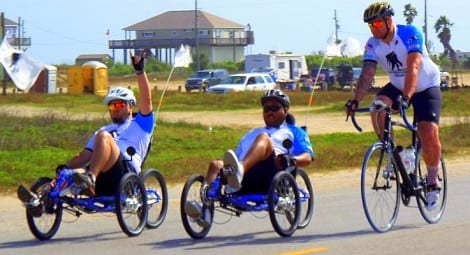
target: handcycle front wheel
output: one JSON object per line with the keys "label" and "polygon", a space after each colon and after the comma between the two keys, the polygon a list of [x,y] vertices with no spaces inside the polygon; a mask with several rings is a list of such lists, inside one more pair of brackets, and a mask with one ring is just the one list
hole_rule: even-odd
{"label": "handcycle front wheel", "polygon": [[37,195],[40,199],[40,204],[36,207],[26,209],[26,215],[28,226],[30,230],[35,237],[40,240],[47,240],[53,237],[57,232],[61,223],[63,212],[63,208],[61,203],[54,203],[54,201],[48,197],[48,193],[45,192],[45,188],[49,185],[52,179],[48,177],[41,177],[32,184],[30,191]]}
{"label": "handcycle front wheel", "polygon": [[201,226],[200,219],[196,219],[186,214],[185,207],[187,201],[193,201],[200,204],[202,209],[203,204],[201,196],[201,189],[205,182],[204,176],[198,174],[194,174],[189,177],[186,182],[183,188],[180,201],[180,212],[182,221],[184,228],[188,235],[195,239],[201,239],[205,237],[209,232],[211,228],[213,220],[214,214],[214,208],[213,201],[210,202],[209,210],[206,210],[206,213],[210,213],[209,220],[210,218],[210,224],[207,226]]}
{"label": "handcycle front wheel", "polygon": [[310,222],[313,215],[314,209],[314,196],[313,187],[311,183],[310,179],[307,173],[301,168],[296,168],[296,180],[299,192],[301,203],[300,202],[301,208],[301,213],[300,220],[298,226],[299,230],[304,228],[307,227]]}
{"label": "handcycle front wheel", "polygon": [[377,142],[369,148],[364,158],[361,176],[361,195],[364,212],[371,227],[377,232],[381,233],[390,230],[396,222],[398,215],[400,203],[400,194],[399,175],[393,163],[387,161],[392,158],[386,153],[386,149],[383,143]]}
{"label": "handcycle front wheel", "polygon": [[275,175],[270,185],[268,196],[268,207],[271,224],[278,234],[283,237],[289,237],[294,233],[298,226],[300,219],[301,209],[299,192],[298,189],[297,184],[293,176],[289,172],[281,171]]}
{"label": "handcycle front wheel", "polygon": [[166,216],[168,207],[168,193],[166,183],[163,177],[158,170],[154,169],[149,169],[144,172],[141,178],[143,182],[146,189],[147,195],[148,213],[146,227],[152,229],[159,227],[163,222]]}
{"label": "handcycle front wheel", "polygon": [[140,177],[133,173],[127,173],[121,178],[119,187],[116,196],[116,212],[118,221],[122,231],[131,237],[139,235],[143,230],[147,222],[148,209],[146,189]]}
{"label": "handcycle front wheel", "polygon": [[[441,157],[440,164],[438,171],[438,176],[440,183],[440,189],[439,198],[437,202],[437,206],[433,209],[429,211],[426,207],[428,202],[422,198],[426,198],[427,191],[425,190],[427,185],[423,185],[419,191],[420,194],[417,195],[417,202],[419,210],[422,216],[427,223],[432,224],[439,222],[441,218],[444,213],[446,207],[447,195],[447,175],[445,162],[443,157]],[[427,169],[421,157],[418,166],[418,180],[422,183],[427,183],[426,179],[427,177]]]}

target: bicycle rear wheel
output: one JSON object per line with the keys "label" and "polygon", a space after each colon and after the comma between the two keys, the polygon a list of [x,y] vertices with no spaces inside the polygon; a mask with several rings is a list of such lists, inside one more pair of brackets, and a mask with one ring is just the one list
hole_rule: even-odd
{"label": "bicycle rear wheel", "polygon": [[300,220],[298,226],[299,230],[304,228],[307,227],[310,222],[313,215],[314,209],[314,196],[313,187],[309,178],[308,174],[302,168],[296,168],[296,180],[298,187],[301,203],[301,213]]}
{"label": "bicycle rear wheel", "polygon": [[166,183],[163,177],[158,170],[154,169],[149,169],[144,172],[141,178],[145,186],[147,193],[148,214],[147,219],[146,227],[150,229],[156,228],[160,226],[163,222],[166,216],[168,207],[168,193]]}
{"label": "bicycle rear wheel", "polygon": [[419,193],[417,196],[417,202],[419,210],[422,216],[428,224],[433,224],[439,222],[441,218],[444,213],[446,207],[447,193],[447,178],[445,162],[443,157],[441,157],[441,163],[439,168],[438,173],[440,184],[440,191],[439,198],[437,203],[437,207],[429,211],[426,207],[427,203],[426,199],[427,189],[426,191],[427,181],[427,170],[423,160],[421,159],[419,160],[418,169],[418,181],[419,179],[421,190],[420,188]]}
{"label": "bicycle rear wheel", "polygon": [[[370,226],[377,232],[385,232],[391,229],[395,223],[398,215],[400,202],[400,188],[398,182],[398,173],[392,162],[388,162],[389,158],[387,156],[386,150],[382,142],[377,142],[370,147],[365,156],[362,168],[361,179],[361,193],[363,208]],[[388,165],[390,169],[386,169]]]}

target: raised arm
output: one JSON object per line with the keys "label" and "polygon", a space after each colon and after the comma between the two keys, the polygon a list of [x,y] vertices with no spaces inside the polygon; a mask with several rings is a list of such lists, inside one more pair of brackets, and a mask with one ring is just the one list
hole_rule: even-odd
{"label": "raised arm", "polygon": [[142,115],[146,115],[150,114],[153,110],[152,100],[151,95],[151,90],[150,83],[146,74],[144,70],[144,53],[138,56],[134,56],[130,53],[132,61],[136,74],[138,84],[139,88],[139,99],[137,100],[139,111]]}

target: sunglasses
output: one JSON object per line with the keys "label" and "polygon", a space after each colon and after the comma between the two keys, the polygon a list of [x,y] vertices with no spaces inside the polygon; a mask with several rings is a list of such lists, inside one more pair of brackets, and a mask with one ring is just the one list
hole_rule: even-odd
{"label": "sunglasses", "polygon": [[111,103],[108,105],[108,109],[111,110],[116,110],[116,109],[118,110],[123,108],[126,107],[127,103],[125,102],[113,102],[115,103]]}
{"label": "sunglasses", "polygon": [[368,23],[368,25],[370,29],[374,28],[378,28],[383,26],[384,22],[384,20],[377,20],[375,21],[374,21],[370,23]]}
{"label": "sunglasses", "polygon": [[263,111],[266,112],[275,112],[279,111],[282,107],[283,106],[277,105],[263,105]]}

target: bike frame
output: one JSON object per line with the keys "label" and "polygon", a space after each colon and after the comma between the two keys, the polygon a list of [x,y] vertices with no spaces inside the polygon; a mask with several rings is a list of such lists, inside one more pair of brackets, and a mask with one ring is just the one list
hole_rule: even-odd
{"label": "bike frame", "polygon": [[[222,208],[235,212],[238,217],[242,211],[251,212],[268,211],[268,192],[259,193],[251,194],[230,194],[222,192],[223,187],[222,186],[220,173],[216,178],[212,185],[211,189],[207,193],[207,198],[215,202],[219,202]],[[301,203],[309,200],[309,196],[308,191],[301,188],[298,188]],[[295,170],[295,168],[291,169],[289,168],[282,171],[288,171],[292,174]],[[275,201],[278,202],[278,197],[275,197]]]}
{"label": "bike frame", "polygon": [[[422,150],[415,121],[411,124],[408,119],[405,111],[399,103],[399,110],[403,121],[392,121],[392,108],[379,100],[373,103],[371,107],[365,108],[358,108],[353,110],[351,116],[353,124],[358,131],[362,131],[355,118],[355,112],[381,112],[385,114],[383,137],[380,141],[374,143],[365,154],[362,168],[361,179],[361,194],[363,202],[363,207],[370,225],[378,232],[384,232],[389,230],[395,222],[398,214],[399,200],[395,203],[394,208],[384,199],[380,194],[376,195],[372,191],[368,196],[367,187],[377,192],[382,191],[386,192],[388,189],[393,188],[393,183],[396,179],[397,197],[401,197],[405,207],[409,205],[411,196],[416,197],[419,209],[421,214],[426,221],[431,224],[436,223],[440,220],[445,209],[446,202],[447,184],[446,169],[443,157],[441,155],[440,171],[439,176],[442,186],[441,199],[438,206],[433,209],[427,209],[428,203],[426,196],[427,192],[427,175],[422,172],[424,170],[420,164],[422,160],[421,157]],[[414,149],[416,154],[415,161],[415,166],[413,170],[409,172],[406,171],[399,153],[399,146],[394,142],[393,132],[394,126],[404,128],[411,132],[411,145]],[[369,179],[366,172],[370,162],[372,166],[374,160],[378,160],[377,168],[370,178],[372,186],[365,186],[365,178]],[[387,208],[394,209],[391,214],[386,213]],[[378,158],[371,159],[375,154],[376,151]],[[386,159],[387,165],[381,166]],[[375,201],[374,196],[378,198]],[[398,102],[402,99],[398,98]],[[372,214],[370,210],[374,211]]]}
{"label": "bike frame", "polygon": [[[55,204],[64,203],[74,208],[77,208],[80,212],[93,213],[97,213],[116,212],[116,207],[115,203],[116,199],[115,195],[106,196],[99,196],[82,198],[78,196],[81,190],[73,181],[72,176],[74,171],[69,169],[60,172],[50,184],[51,188],[48,192],[48,198],[52,200]],[[162,199],[161,195],[153,189],[146,188],[147,196],[153,199],[148,201],[148,204],[159,203]],[[71,208],[64,207],[64,208],[70,212]]]}

